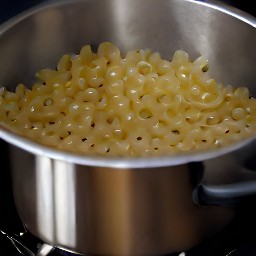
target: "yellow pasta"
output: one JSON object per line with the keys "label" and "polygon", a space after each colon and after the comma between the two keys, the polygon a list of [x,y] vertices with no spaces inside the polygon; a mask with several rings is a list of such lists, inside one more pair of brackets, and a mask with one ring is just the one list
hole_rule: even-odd
{"label": "yellow pasta", "polygon": [[186,52],[177,49],[170,61],[163,59],[158,52],[153,52],[147,49],[131,50],[123,56],[117,46],[109,42],[104,42],[99,45],[97,52],[92,51],[90,45],[85,45],[78,54],[68,55],[63,55],[57,64],[56,70],[48,69],[40,70],[36,75],[36,82],[29,88],[22,84],[17,85],[16,89],[13,93],[2,87],[0,91],[0,125],[44,145],[81,154],[88,154],[131,157],[175,154],[182,152],[197,150],[206,150],[221,147],[256,134],[256,99],[249,97],[249,90],[245,87],[234,88],[229,85],[225,86],[208,77],[208,62],[202,55],[192,62]]}

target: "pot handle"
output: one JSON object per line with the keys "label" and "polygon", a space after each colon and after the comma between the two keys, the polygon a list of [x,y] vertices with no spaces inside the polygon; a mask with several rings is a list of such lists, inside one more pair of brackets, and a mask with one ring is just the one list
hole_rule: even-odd
{"label": "pot handle", "polygon": [[194,203],[200,206],[237,206],[243,204],[256,197],[256,181],[245,181],[239,183],[220,185],[211,185],[199,184],[193,191],[192,195],[192,199]]}
{"label": "pot handle", "polygon": [[[198,174],[194,181],[192,193],[192,199],[195,204],[199,206],[237,206],[243,204],[247,204],[251,202],[252,198],[256,198],[256,175],[255,168],[254,159],[254,154],[247,153],[251,156],[252,154],[253,158],[249,158],[243,162],[248,164],[239,164],[240,168],[238,168],[240,176],[237,180],[231,183],[227,184],[220,184],[216,185],[208,184],[203,180],[204,172],[206,171],[203,162],[191,163],[189,167],[191,171],[196,169]],[[228,161],[235,161],[233,158]],[[236,159],[240,158],[237,155]]]}

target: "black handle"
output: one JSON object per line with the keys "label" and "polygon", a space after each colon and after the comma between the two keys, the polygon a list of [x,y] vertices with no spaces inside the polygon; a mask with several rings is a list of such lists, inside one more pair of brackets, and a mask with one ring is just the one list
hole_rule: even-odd
{"label": "black handle", "polygon": [[256,181],[246,181],[232,184],[218,185],[209,185],[199,184],[193,191],[192,198],[194,203],[201,206],[207,206],[211,205],[220,206],[237,206],[242,204],[246,204],[255,197],[256,198]]}

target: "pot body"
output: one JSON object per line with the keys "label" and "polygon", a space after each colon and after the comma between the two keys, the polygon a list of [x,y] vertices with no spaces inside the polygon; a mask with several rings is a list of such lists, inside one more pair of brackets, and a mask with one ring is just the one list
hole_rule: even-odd
{"label": "pot body", "polygon": [[14,196],[18,212],[27,229],[45,242],[74,251],[91,255],[164,255],[170,253],[189,249],[221,229],[232,219],[234,212],[233,208],[215,206],[207,206],[201,207],[194,204],[192,200],[192,191],[195,183],[195,179],[201,171],[186,164],[170,167],[126,169],[95,167],[84,166],[53,159],[40,155],[34,155],[13,146],[11,152]]}
{"label": "pot body", "polygon": [[[62,152],[51,154],[51,149],[45,150],[39,146],[28,142],[23,143],[21,139],[0,129],[0,136],[14,146],[10,146],[11,166],[14,196],[18,211],[23,222],[29,231],[46,242],[78,252],[99,255],[159,255],[188,249],[222,228],[231,220],[234,213],[234,208],[213,206],[199,207],[193,203],[191,197],[194,186],[189,163],[192,157],[182,158],[182,164],[178,166],[175,159],[156,162],[146,158],[139,169],[132,160],[120,169],[118,164],[112,166],[108,159],[104,168],[104,159],[99,162],[89,159],[88,164],[82,164],[88,160],[81,160],[79,164],[71,157],[59,157]],[[252,93],[256,94],[254,68],[256,64],[256,52],[252,49],[256,46],[255,20],[245,14],[219,6],[200,2],[181,0],[91,0],[86,1],[58,1],[48,6],[41,6],[18,16],[3,25],[0,31],[0,83],[11,90],[19,83],[31,84],[32,78],[39,69],[47,67],[54,68],[61,55],[79,51],[83,45],[89,44],[96,48],[102,41],[111,41],[120,47],[121,51],[140,48],[149,48],[160,52],[163,57],[169,59],[175,50],[181,49],[187,51],[192,59],[202,55],[209,59],[210,75],[225,84],[246,85]],[[233,169],[241,168],[234,164],[235,155],[219,157],[203,161],[206,182],[223,183],[237,178]],[[193,159],[200,160],[200,154]],[[221,175],[217,174],[216,170],[221,170]]]}

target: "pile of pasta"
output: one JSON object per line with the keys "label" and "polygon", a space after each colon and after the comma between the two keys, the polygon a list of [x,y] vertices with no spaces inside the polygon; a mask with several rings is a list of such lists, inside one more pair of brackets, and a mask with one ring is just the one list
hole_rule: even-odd
{"label": "pile of pasta", "polygon": [[61,57],[55,69],[42,69],[36,75],[33,85],[29,88],[22,84],[17,85],[16,90],[12,92],[3,87],[0,90],[0,125],[16,133],[48,146],[75,153],[116,156],[147,156],[173,154],[186,151],[199,150],[205,150],[221,147],[253,135],[256,131],[256,102],[254,98],[249,97],[249,90],[245,87],[234,88],[230,86],[225,86],[208,77],[208,62],[202,55],[193,62],[185,51],[177,50],[170,61],[163,59],[159,53],[146,49],[128,51],[123,57],[115,43],[104,42],[99,45],[97,51],[92,51],[90,45],[85,45],[78,54],[68,54]]}

